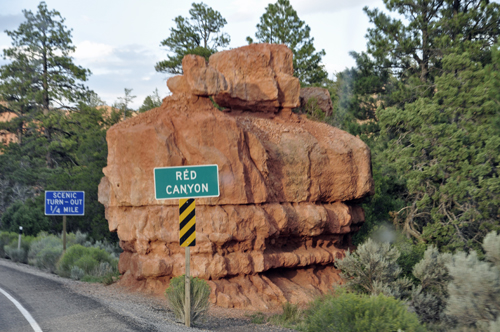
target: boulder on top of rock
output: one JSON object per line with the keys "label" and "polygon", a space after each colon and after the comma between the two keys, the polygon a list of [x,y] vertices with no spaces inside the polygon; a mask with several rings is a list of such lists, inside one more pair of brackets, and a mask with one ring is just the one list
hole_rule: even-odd
{"label": "boulder on top of rock", "polygon": [[300,84],[298,78],[293,76],[293,53],[284,45],[260,44],[253,44],[241,48],[215,53],[210,57],[208,66],[203,56],[187,55],[183,60],[183,69],[184,75],[170,78],[166,84],[173,93],[186,93],[201,96],[213,96],[215,100],[220,106],[236,110],[248,110],[258,112],[277,112],[281,108],[293,108],[299,105]]}
{"label": "boulder on top of rock", "polygon": [[330,93],[327,89],[318,87],[308,87],[300,89],[300,107],[305,110],[306,110],[309,102],[310,106],[312,102],[316,105],[313,106],[320,108],[324,113],[326,117],[332,115],[333,109]]}

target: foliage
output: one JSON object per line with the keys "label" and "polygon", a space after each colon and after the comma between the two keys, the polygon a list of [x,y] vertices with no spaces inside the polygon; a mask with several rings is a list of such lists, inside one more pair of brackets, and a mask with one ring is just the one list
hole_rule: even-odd
{"label": "foliage", "polygon": [[18,201],[13,204],[2,214],[1,221],[1,225],[2,229],[13,232],[19,230],[19,226],[23,226],[23,233],[29,235],[35,235],[41,231],[49,229],[50,222],[48,218],[44,215],[43,210],[40,209],[35,199],[28,199],[24,202]]}
{"label": "foliage", "polygon": [[485,54],[496,41],[499,33],[500,17],[500,5],[483,0],[428,1],[420,0],[410,2],[403,0],[384,0],[387,11],[394,13],[399,13],[398,17],[394,18],[378,9],[369,10],[366,6],[364,10],[375,27],[368,29],[368,47],[367,51],[373,58],[377,66],[387,68],[390,74],[398,79],[393,87],[395,100],[399,103],[413,102],[420,97],[431,97],[435,90],[432,86],[433,79],[441,75],[442,61],[444,56],[456,51],[461,53],[473,43],[475,51],[473,55],[474,61],[481,61],[487,58]]}
{"label": "foliage", "polygon": [[[210,294],[210,287],[206,281],[191,276],[190,279],[191,311],[191,321],[195,322],[203,316],[207,311],[209,307],[208,299]],[[179,321],[184,322],[185,318],[184,306],[185,300],[185,274],[171,279],[169,287],[166,289],[165,294],[170,307]]]}
{"label": "foliage", "polygon": [[[61,238],[54,235],[49,235],[45,233],[40,233],[37,237],[31,244],[28,254],[28,263],[42,270],[45,270],[53,274],[56,270],[56,265],[58,261],[62,254],[63,250],[62,242]],[[68,242],[68,248],[70,245],[68,240]]]}
{"label": "foliage", "polygon": [[71,274],[71,270],[73,266],[77,266],[83,270],[87,274],[93,274],[96,268],[100,263],[105,262],[111,265],[117,265],[116,260],[108,253],[102,249],[85,247],[77,244],[68,248],[65,254],[61,258],[58,265],[58,274],[64,277],[69,277]]}
{"label": "foliage", "polygon": [[19,116],[8,122],[0,123],[0,127],[18,135],[18,142],[0,146],[0,230],[16,230],[19,225],[23,226],[27,234],[35,235],[40,231],[56,233],[62,229],[62,217],[48,217],[43,214],[44,207],[43,190],[82,190],[86,192],[85,199],[86,215],[79,217],[71,217],[68,221],[68,232],[79,230],[89,233],[93,239],[117,239],[109,233],[103,207],[97,200],[97,186],[103,175],[102,168],[106,165],[107,151],[105,136],[107,128],[119,120],[115,113],[108,115],[105,110],[96,108],[102,104],[98,96],[82,85],[90,72],[74,64],[70,54],[75,50],[71,40],[71,32],[63,24],[64,20],[57,11],[49,11],[42,1],[36,14],[24,10],[26,21],[15,31],[7,32],[12,39],[13,47],[4,51],[4,56],[12,62],[0,67],[0,98],[7,102],[0,110],[13,112]]}
{"label": "foliage", "polygon": [[319,121],[324,121],[326,116],[325,114],[318,105],[318,102],[316,98],[312,97],[306,103],[303,110],[308,117],[308,118],[313,119]]}
{"label": "foliage", "polygon": [[483,67],[480,63],[474,62],[469,52],[449,54],[442,59],[443,74],[435,79],[436,94],[431,98],[422,97],[411,103],[407,103],[403,109],[392,107],[377,111],[383,134],[391,139],[384,154],[386,162],[392,163],[398,175],[405,178],[407,189],[406,206],[395,214],[395,222],[401,225],[403,231],[417,238],[449,250],[478,247],[481,238],[490,230],[498,228],[498,213],[500,206],[500,176],[498,166],[500,158],[497,152],[500,148],[500,127],[491,125],[500,118],[499,105],[491,99],[491,93],[498,93],[500,54],[497,45],[492,51],[493,63]]}
{"label": "foliage", "polygon": [[282,306],[283,312],[282,314],[275,315],[270,317],[268,321],[274,324],[282,326],[289,328],[294,328],[301,324],[303,318],[303,314],[298,305],[297,304],[293,304],[289,302],[285,302]]}
{"label": "foliage", "polygon": [[397,262],[400,255],[399,251],[388,243],[381,243],[368,239],[366,242],[359,246],[353,254],[349,250],[343,259],[336,262],[336,266],[342,271],[342,277],[347,280],[346,285],[351,289],[363,294],[369,294],[373,295],[382,294],[399,298],[405,297],[407,290],[410,286],[410,281],[406,278],[399,278],[401,270]]}
{"label": "foliage", "polygon": [[12,59],[11,63],[1,67],[0,74],[2,81],[2,98],[14,106],[28,106],[31,100],[37,105],[42,105],[47,112],[51,104],[57,104],[62,107],[67,107],[65,101],[74,102],[84,95],[86,88],[75,81],[85,81],[90,71],[74,64],[70,55],[76,50],[71,41],[71,32],[64,24],[64,20],[58,11],[48,11],[45,1],[38,4],[38,12],[34,14],[28,10],[22,10],[26,20],[19,27],[16,31],[5,31],[12,40],[12,48],[4,49],[4,59]]}
{"label": "foliage", "polygon": [[161,106],[162,102],[162,99],[160,98],[158,88],[154,90],[152,95],[147,96],[144,101],[140,108],[138,110],[139,113],[142,113],[157,107]]}
{"label": "foliage", "polygon": [[132,92],[133,89],[124,88],[124,96],[122,97],[118,97],[118,101],[119,102],[115,103],[114,108],[116,108],[120,110],[120,111],[123,115],[123,120],[125,120],[127,116],[131,116],[133,110],[129,108],[129,104],[132,103],[136,96],[133,96],[131,92]]}
{"label": "foliage", "polygon": [[386,10],[364,8],[374,26],[367,33],[368,48],[366,52],[352,53],[357,65],[336,75],[335,90],[334,116],[327,121],[363,139],[372,149],[372,166],[375,183],[375,195],[363,204],[366,212],[366,223],[354,239],[355,243],[362,243],[375,225],[394,221],[401,230],[419,242],[427,242],[449,251],[465,248],[478,248],[482,238],[487,232],[498,228],[498,190],[495,158],[489,161],[489,156],[495,148],[500,124],[498,108],[499,103],[498,46],[492,46],[499,34],[500,4],[482,0],[424,1],[384,0]]}
{"label": "foliage", "polygon": [[20,248],[18,250],[19,240],[19,235],[14,236],[10,236],[10,242],[6,245],[4,245],[4,250],[7,257],[16,262],[25,263],[25,265],[28,261],[28,253],[30,246],[34,239],[34,236],[26,236],[22,235],[21,238]]}
{"label": "foliage", "polygon": [[6,101],[8,105],[2,107],[2,111],[10,111],[19,116],[3,128],[18,135],[19,144],[23,144],[26,136],[37,136],[39,153],[44,154],[46,166],[50,169],[57,166],[58,160],[54,160],[54,155],[64,160],[68,158],[61,147],[66,144],[66,138],[65,131],[60,125],[62,110],[74,109],[74,105],[88,94],[88,90],[81,82],[86,81],[91,72],[74,64],[71,55],[75,50],[71,40],[71,31],[63,24],[64,20],[58,11],[48,11],[46,4],[42,1],[38,6],[38,10],[35,14],[27,10],[22,11],[26,20],[14,31],[5,31],[12,41],[12,47],[4,50],[4,59],[12,61],[0,68],[0,99]]}
{"label": "foliage", "polygon": [[486,252],[486,261],[479,260],[475,250],[468,254],[464,252],[455,253],[451,260],[446,266],[449,270],[451,280],[448,286],[449,297],[445,313],[455,319],[461,326],[470,330],[475,329],[484,331],[488,331],[488,326],[494,326],[500,317],[500,247],[498,244],[500,241],[500,235],[495,232],[491,232],[485,238],[483,242],[483,247]]}
{"label": "foliage", "polygon": [[423,259],[414,266],[413,270],[413,274],[419,283],[413,287],[409,304],[415,311],[422,323],[431,324],[436,324],[447,321],[444,312],[448,295],[447,287],[450,277],[446,266],[451,260],[451,254],[440,254],[436,247],[429,246],[425,252]]}
{"label": "foliage", "polygon": [[17,247],[18,246],[15,245],[11,246],[5,246],[5,251],[8,258],[15,262],[25,263],[26,261],[26,253],[25,249],[21,248],[17,248]]}
{"label": "foliage", "polygon": [[249,315],[247,316],[250,318],[250,322],[253,324],[265,324],[267,319],[265,314],[259,311],[260,312],[256,312]]}
{"label": "foliage", "polygon": [[166,46],[171,54],[167,55],[168,60],[163,60],[155,64],[155,71],[177,74],[182,73],[182,60],[185,55],[190,54],[194,54],[202,56],[208,60],[210,55],[227,46],[231,40],[227,33],[222,32],[222,29],[227,23],[220,13],[203,3],[192,3],[192,7],[189,11],[190,17],[177,16],[174,20],[176,27],[170,28],[170,36],[161,42],[161,46]]}
{"label": "foliage", "polygon": [[[294,56],[293,60],[294,74],[304,84],[309,85],[317,83],[323,83],[327,77],[327,73],[324,69],[321,63],[322,58],[325,54],[324,50],[317,52],[313,44],[314,38],[310,37],[310,27],[300,20],[296,12],[293,8],[288,0],[277,0],[276,4],[270,4],[266,7],[266,11],[260,18],[260,22],[257,26],[257,31],[255,36],[259,42],[267,43],[286,44],[292,51]],[[250,44],[254,41],[250,38],[246,37]]]}
{"label": "foliage", "polygon": [[[68,232],[74,232],[80,230],[90,235],[94,240],[116,240],[116,235],[109,233],[107,222],[104,217],[104,207],[98,201],[97,189],[99,182],[103,176],[102,168],[106,166],[107,151],[106,136],[106,129],[119,120],[119,116],[114,118],[105,113],[105,109],[90,107],[81,103],[78,112],[71,112],[61,119],[68,137],[64,146],[64,155],[68,157],[68,162],[64,162],[54,156],[53,160],[57,161],[58,167],[51,169],[47,169],[45,163],[45,153],[39,153],[37,136],[26,138],[23,144],[11,144],[3,149],[4,154],[0,154],[0,167],[4,172],[0,173],[0,178],[7,182],[9,188],[24,187],[34,189],[13,205],[12,196],[6,189],[4,197],[4,201],[0,203],[10,207],[3,214],[1,221],[0,229],[11,229],[16,230],[19,225],[23,226],[27,234],[37,234],[40,230],[55,233],[62,229],[62,217],[44,217],[44,201],[43,190],[78,190],[85,191],[85,216],[68,217]],[[26,197],[35,194],[39,195],[32,199]],[[35,132],[38,136],[41,132]]]}
{"label": "foliage", "polygon": [[332,295],[327,295],[319,298],[314,301],[306,312],[304,322],[300,329],[302,331],[326,331],[345,332],[396,331],[400,330],[405,331],[425,331],[425,328],[419,324],[417,316],[413,313],[410,313],[402,302],[390,297],[380,294],[376,296],[360,295],[339,291]]}
{"label": "foliage", "polygon": [[70,277],[71,279],[75,280],[79,280],[83,278],[85,274],[84,270],[79,267],[75,265],[71,268]]}
{"label": "foliage", "polygon": [[4,248],[7,244],[8,245],[18,239],[18,233],[2,231],[0,231],[0,258],[5,258],[5,253],[6,255]]}

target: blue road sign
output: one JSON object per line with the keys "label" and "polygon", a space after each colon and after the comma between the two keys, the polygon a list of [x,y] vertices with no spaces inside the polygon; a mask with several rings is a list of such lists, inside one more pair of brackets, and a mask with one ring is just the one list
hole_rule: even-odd
{"label": "blue road sign", "polygon": [[84,203],[85,191],[45,191],[45,215],[62,215],[84,216]]}

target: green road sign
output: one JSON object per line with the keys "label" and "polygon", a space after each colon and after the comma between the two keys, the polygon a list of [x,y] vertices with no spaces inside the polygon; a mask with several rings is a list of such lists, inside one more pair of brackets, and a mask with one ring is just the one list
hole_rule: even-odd
{"label": "green road sign", "polygon": [[219,197],[219,188],[218,165],[199,165],[195,166],[187,166],[154,168],[155,192],[155,199],[161,199],[199,198],[204,197]]}

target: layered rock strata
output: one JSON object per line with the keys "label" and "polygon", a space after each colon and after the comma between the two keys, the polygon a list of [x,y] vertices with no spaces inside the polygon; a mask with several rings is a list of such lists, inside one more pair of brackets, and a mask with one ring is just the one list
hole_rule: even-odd
{"label": "layered rock strata", "polygon": [[[294,114],[290,109],[299,105],[299,81],[293,77],[292,52],[283,45],[258,44],[214,54],[208,64],[199,56],[185,56],[183,63],[184,75],[171,78],[167,84],[174,94],[164,99],[162,106],[116,125],[108,130],[108,164],[99,188],[99,199],[105,206],[110,229],[117,232],[124,251],[120,257],[121,283],[160,293],[166,289],[171,278],[184,273],[184,249],[179,246],[179,224],[178,200],[155,200],[153,171],[155,167],[213,164],[219,165],[220,196],[196,199],[196,246],[191,249],[191,274],[207,280],[212,288],[211,301],[220,306],[263,310],[286,301],[297,303],[304,302],[327,290],[340,279],[333,265],[334,260],[342,257],[351,235],[365,220],[359,200],[373,193],[369,149],[362,141],[338,129]],[[221,111],[215,107],[209,96],[226,110]]]}

